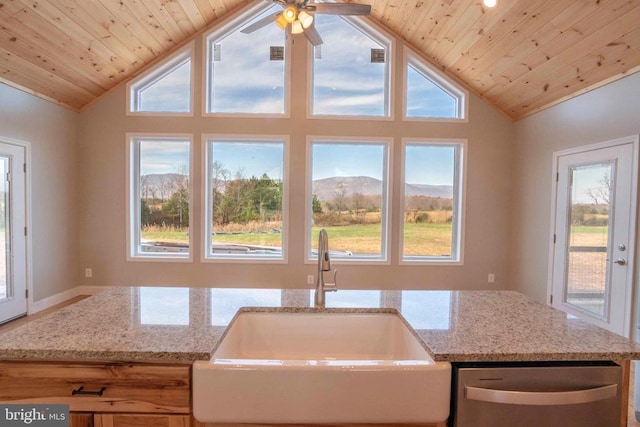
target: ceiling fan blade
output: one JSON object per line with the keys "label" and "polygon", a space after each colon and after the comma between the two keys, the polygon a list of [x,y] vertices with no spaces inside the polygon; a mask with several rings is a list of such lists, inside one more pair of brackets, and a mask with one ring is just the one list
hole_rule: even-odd
{"label": "ceiling fan blade", "polygon": [[304,30],[304,34],[305,36],[313,46],[317,46],[322,44],[324,42],[323,41],[320,35],[317,30],[316,31],[315,25],[311,25],[310,27]]}
{"label": "ceiling fan blade", "polygon": [[282,12],[278,12],[273,14],[272,14],[260,19],[253,23],[243,28],[241,32],[245,34],[250,34],[274,22],[275,20]]}
{"label": "ceiling fan blade", "polygon": [[319,14],[344,15],[370,15],[371,11],[371,6],[366,4],[342,3],[309,3],[307,6],[309,10]]}

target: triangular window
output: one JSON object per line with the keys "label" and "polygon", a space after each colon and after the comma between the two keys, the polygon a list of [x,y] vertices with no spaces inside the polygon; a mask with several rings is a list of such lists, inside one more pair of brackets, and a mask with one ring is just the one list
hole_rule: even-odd
{"label": "triangular window", "polygon": [[191,45],[188,49],[184,50],[173,56],[159,66],[153,69],[129,84],[129,112],[133,113],[188,114],[192,113],[192,61],[193,49]]}
{"label": "triangular window", "polygon": [[412,55],[407,55],[406,72],[405,118],[412,119],[465,119],[466,111],[466,92],[459,88],[446,78],[436,73],[423,61]]}
{"label": "triangular window", "polygon": [[392,40],[360,19],[330,15],[316,14],[314,24],[323,41],[321,45],[315,47],[313,58],[312,92],[311,109],[313,115],[386,117],[390,117],[390,66],[392,55],[391,50]]}
{"label": "triangular window", "polygon": [[285,88],[286,84],[285,73],[288,53],[286,47],[286,34],[273,22],[249,33],[241,32],[251,24],[282,11],[278,4],[265,7],[261,2],[256,6],[206,36],[207,63],[206,96],[206,114],[242,114],[283,115],[287,113]]}

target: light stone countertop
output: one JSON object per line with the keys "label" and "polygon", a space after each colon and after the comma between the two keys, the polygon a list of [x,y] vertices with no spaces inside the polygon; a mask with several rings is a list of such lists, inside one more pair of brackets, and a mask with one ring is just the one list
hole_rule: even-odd
{"label": "light stone countertop", "polygon": [[[308,290],[216,288],[186,288],[120,287],[112,288],[0,335],[0,360],[58,360],[85,361],[90,360],[188,363],[198,360],[210,360],[214,348],[240,307],[269,307],[288,310],[307,309],[312,306],[313,292]],[[511,291],[340,291],[327,294],[327,308],[343,311],[384,308],[397,310],[422,340],[425,347],[436,361],[465,362],[500,361],[613,360],[640,360],[640,345]]]}

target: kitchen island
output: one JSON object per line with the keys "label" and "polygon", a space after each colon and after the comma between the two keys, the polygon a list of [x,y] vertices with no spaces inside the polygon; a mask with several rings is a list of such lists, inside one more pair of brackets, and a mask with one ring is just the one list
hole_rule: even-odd
{"label": "kitchen island", "polygon": [[[117,425],[110,411],[138,413],[160,412],[170,414],[182,414],[168,425],[186,425],[190,412],[189,387],[191,363],[198,360],[209,360],[216,345],[240,307],[290,307],[308,310],[313,304],[313,291],[306,290],[272,289],[123,287],[110,289],[0,335],[0,382],[3,386],[17,380],[17,376],[35,376],[39,378],[57,378],[66,385],[85,386],[74,397],[73,411],[106,414],[101,416],[86,415],[95,422],[87,425]],[[461,362],[596,361],[628,361],[621,364],[628,370],[629,360],[640,359],[640,345],[511,291],[340,291],[327,295],[327,309],[332,310],[395,309],[415,332],[434,361]],[[139,398],[97,398],[82,392],[97,393],[102,380],[115,388],[134,384],[137,377],[142,389]],[[84,368],[87,381],[60,379],[74,372],[73,368]],[[47,377],[44,373],[48,364],[66,365],[66,371]],[[0,401],[30,401],[24,389],[19,397],[0,393]],[[155,394],[161,398],[150,403],[148,397]],[[44,403],[61,402],[52,397]],[[627,396],[626,391],[623,395],[625,413]],[[102,402],[98,407],[90,405],[97,400]],[[157,382],[148,382],[147,373]],[[16,366],[25,368],[18,372]]]}

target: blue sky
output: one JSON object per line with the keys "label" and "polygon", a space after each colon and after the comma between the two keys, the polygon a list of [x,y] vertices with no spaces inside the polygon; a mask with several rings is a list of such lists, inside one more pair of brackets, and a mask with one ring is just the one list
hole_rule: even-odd
{"label": "blue sky", "polygon": [[142,140],[140,143],[140,171],[141,175],[153,174],[176,173],[182,173],[189,170],[189,141],[179,141],[167,139],[153,139],[151,140]]}
{"label": "blue sky", "polygon": [[[315,59],[313,64],[314,74],[313,112],[317,114],[356,115],[380,116],[385,114],[386,64],[371,63],[371,48],[385,48],[377,41],[366,35],[342,18],[331,15],[315,15],[315,25],[324,42],[321,46],[321,59]],[[239,31],[244,25],[231,33],[212,42],[219,47],[220,61],[212,61],[212,72],[213,96],[210,103],[214,112],[277,113],[284,112],[285,61],[273,61],[269,59],[270,46],[286,46],[286,33],[273,23],[250,34],[244,34]],[[410,65],[408,71],[407,115],[411,117],[452,117],[456,115],[455,100]],[[189,105],[190,64],[185,64],[144,91],[141,103],[144,111],[186,111]],[[280,10],[280,6],[274,5],[246,24]],[[385,55],[389,59],[388,50]]]}
{"label": "blue sky", "polygon": [[224,142],[214,142],[212,146],[212,160],[219,162],[231,173],[233,179],[239,171],[241,172],[244,178],[260,177],[265,173],[272,179],[282,180],[284,176],[283,169],[284,157],[284,148],[282,143],[256,142],[249,142],[245,143],[237,142]]}
{"label": "blue sky", "polygon": [[444,91],[412,66],[408,66],[407,73],[407,80],[406,113],[407,117],[422,117],[455,118],[457,115],[457,108],[456,99]]}
{"label": "blue sky", "polygon": [[[277,113],[284,113],[284,69],[285,61],[270,61],[270,46],[286,46],[286,33],[275,24],[265,26],[251,34],[244,34],[239,31],[242,27],[214,43],[219,45],[220,53],[220,61],[212,61],[212,67],[214,96],[211,101],[213,111],[218,112]],[[273,6],[250,22],[258,19],[282,9],[278,6]]]}
{"label": "blue sky", "polygon": [[[603,179],[605,176],[609,177],[611,176],[613,164],[599,164],[589,165],[575,167],[573,174],[573,181],[571,185],[571,198],[573,203],[585,203],[589,204],[594,203],[593,199],[586,193],[590,190],[595,191],[604,186]],[[599,203],[603,203],[602,199]]]}
{"label": "blue sky", "polygon": [[[382,180],[383,176],[384,146],[379,143],[324,143],[320,142],[313,145],[313,156],[312,167],[314,180],[337,176],[366,176]],[[233,177],[240,171],[246,179],[252,176],[261,177],[265,172],[271,179],[283,179],[284,147],[282,143],[265,141],[261,142],[216,141],[212,147],[213,161],[221,162]],[[408,145],[405,159],[406,169],[405,176],[407,182],[412,184],[453,185],[453,169],[454,149],[450,146],[434,146]],[[141,174],[179,173],[187,169],[189,162],[189,147],[187,141],[157,140],[143,140],[140,145],[141,155]]]}
{"label": "blue sky", "polygon": [[341,176],[345,177],[352,176],[367,176],[382,180],[383,176],[384,146],[379,144],[342,144],[330,143],[324,144],[320,143],[313,145],[313,156],[312,160],[313,180],[317,180],[330,177]]}
{"label": "blue sky", "polygon": [[180,66],[148,88],[141,92],[139,111],[156,111],[165,112],[169,111],[176,112],[189,112],[190,104],[191,61],[188,61]]}
{"label": "blue sky", "polygon": [[407,145],[405,157],[405,182],[412,184],[449,185],[454,185],[454,170],[453,168],[455,151],[453,147],[444,145],[440,146]]}

